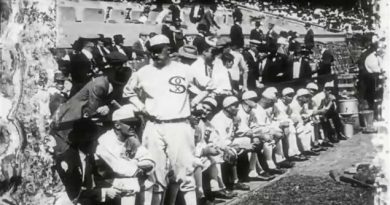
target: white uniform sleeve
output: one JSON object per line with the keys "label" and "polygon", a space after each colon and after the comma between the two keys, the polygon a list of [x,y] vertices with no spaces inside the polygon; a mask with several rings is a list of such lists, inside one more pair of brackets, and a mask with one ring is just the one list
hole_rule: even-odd
{"label": "white uniform sleeve", "polygon": [[96,151],[96,155],[102,159],[111,167],[114,172],[122,176],[128,177],[132,177],[136,172],[137,168],[138,170],[137,161],[135,160],[129,160],[113,155],[106,146],[99,144],[97,147]]}
{"label": "white uniform sleeve", "polygon": [[142,89],[141,86],[138,73],[136,71],[131,77],[128,82],[125,86],[123,92],[123,97],[125,98],[129,98],[129,101],[136,106],[139,110],[143,110],[144,106],[144,104],[140,99],[139,97]]}

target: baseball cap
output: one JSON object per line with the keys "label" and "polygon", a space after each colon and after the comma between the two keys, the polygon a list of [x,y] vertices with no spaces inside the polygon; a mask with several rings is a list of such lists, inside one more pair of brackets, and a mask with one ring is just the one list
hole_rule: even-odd
{"label": "baseball cap", "polygon": [[309,89],[318,90],[318,86],[314,83],[310,82],[312,83],[308,83],[306,87],[306,89]]}
{"label": "baseball cap", "polygon": [[289,94],[295,93],[294,89],[293,89],[289,87],[285,88],[282,90],[282,96],[285,96]]}
{"label": "baseball cap", "polygon": [[113,112],[112,117],[112,121],[126,120],[130,120],[135,118],[135,113],[133,112],[137,109],[131,104],[126,104],[121,107]]}
{"label": "baseball cap", "polygon": [[303,88],[302,88],[298,90],[296,96],[299,97],[300,96],[311,95],[311,94],[307,89]]}
{"label": "baseball cap", "polygon": [[276,90],[277,92],[276,88],[272,87],[268,87],[270,88],[267,88],[263,91],[262,96],[262,97],[272,100],[276,100],[276,93],[278,93],[274,91]]}
{"label": "baseball cap", "polygon": [[206,104],[214,108],[216,108],[218,104],[216,100],[214,98],[208,97],[202,101],[202,104]]}
{"label": "baseball cap", "polygon": [[257,92],[251,91],[248,91],[244,92],[242,96],[242,100],[249,100],[254,99],[258,97],[256,93]]}
{"label": "baseball cap", "polygon": [[233,105],[238,103],[239,102],[237,98],[238,97],[232,96],[228,96],[224,98],[223,103],[223,108],[226,108]]}

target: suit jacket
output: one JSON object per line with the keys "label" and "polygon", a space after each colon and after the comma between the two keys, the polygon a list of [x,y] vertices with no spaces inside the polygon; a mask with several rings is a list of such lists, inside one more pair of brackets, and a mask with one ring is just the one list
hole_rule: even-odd
{"label": "suit jacket", "polygon": [[[109,82],[106,76],[101,76],[96,78],[88,83],[78,92],[73,96],[65,103],[59,106],[54,115],[55,118],[54,121],[56,124],[56,128],[61,130],[64,129],[71,129],[73,121],[77,120],[82,118],[85,113],[91,116],[95,114],[97,109],[101,106],[108,104],[110,101],[108,90],[109,92]],[[66,138],[67,141],[67,137],[65,134],[62,138]]]}
{"label": "suit jacket", "polygon": [[264,69],[262,73],[262,82],[265,83],[277,83],[284,82],[288,80],[290,75],[289,72],[289,65],[288,56],[283,54],[278,53],[274,55],[272,55],[267,57],[266,63],[264,67]]}
{"label": "suit jacket", "polygon": [[[132,55],[133,51],[132,47],[128,46],[120,46],[125,53],[129,60],[133,60],[133,59]],[[113,46],[111,52],[114,51],[118,51],[119,53],[119,49],[115,46]]]}
{"label": "suit jacket", "polygon": [[238,48],[242,48],[244,45],[244,37],[241,26],[237,24],[234,24],[231,28],[230,32],[230,36],[232,45],[236,45]]}
{"label": "suit jacket", "polygon": [[273,47],[271,46],[276,46],[278,37],[279,36],[273,29],[272,31],[268,31],[266,35],[266,43],[268,48]]}
{"label": "suit jacket", "polygon": [[100,70],[103,70],[105,66],[106,64],[107,66],[107,62],[104,61],[104,58],[110,53],[107,53],[105,49],[101,48],[102,53],[100,53],[98,48],[95,46],[92,52],[92,54],[97,66]]}
{"label": "suit jacket", "polygon": [[70,72],[69,72],[72,78],[72,83],[86,84],[91,79],[93,71],[92,70],[93,63],[82,52],[70,56]]}
{"label": "suit jacket", "polygon": [[260,42],[264,40],[264,35],[261,29],[260,28],[258,32],[256,29],[252,29],[250,33],[250,39],[252,39],[260,41]]}
{"label": "suit jacket", "polygon": [[[63,153],[57,156],[55,168],[58,173],[61,180],[65,187],[67,194],[72,201],[83,204],[97,204],[97,202],[101,201],[101,188],[96,187],[90,188],[83,187],[84,179],[91,176],[86,176],[89,174],[96,175],[97,172],[87,173],[83,170],[78,148],[71,147]],[[92,170],[96,170],[94,162],[91,162]],[[86,174],[83,180],[83,172]]]}
{"label": "suit jacket", "polygon": [[253,57],[251,53],[247,50],[246,49],[243,53],[244,58],[248,66],[248,79],[247,84],[249,89],[252,90],[256,89],[256,79],[257,81],[260,76],[259,69],[259,63],[258,59]]}
{"label": "suit jacket", "polygon": [[305,47],[309,50],[313,49],[314,47],[314,33],[312,29],[309,29],[305,36],[304,41]]}
{"label": "suit jacket", "polygon": [[322,55],[321,62],[320,60],[319,66],[318,75],[322,75],[331,74],[331,65],[334,60],[334,56],[332,54],[330,50],[325,50],[323,54]]}
{"label": "suit jacket", "polygon": [[138,40],[133,44],[133,48],[132,46],[134,52],[136,52],[137,56],[138,58],[138,56],[142,57],[143,56],[147,53],[146,46],[142,46],[142,44],[140,40]]}
{"label": "suit jacket", "polygon": [[193,46],[197,47],[199,55],[200,54],[208,47],[208,46],[205,40],[205,37],[200,35],[198,35],[194,38],[193,43],[192,41]]}

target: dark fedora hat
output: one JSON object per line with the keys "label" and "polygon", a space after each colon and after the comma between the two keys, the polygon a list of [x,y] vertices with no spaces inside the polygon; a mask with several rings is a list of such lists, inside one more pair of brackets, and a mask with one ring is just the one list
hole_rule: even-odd
{"label": "dark fedora hat", "polygon": [[117,34],[113,36],[114,42],[117,43],[123,43],[124,38],[125,39],[122,35],[123,34]]}

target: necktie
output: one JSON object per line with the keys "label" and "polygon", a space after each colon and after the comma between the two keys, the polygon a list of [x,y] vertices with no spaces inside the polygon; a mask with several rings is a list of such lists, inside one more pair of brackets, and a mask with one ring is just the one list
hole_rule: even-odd
{"label": "necktie", "polygon": [[92,171],[93,164],[93,160],[91,155],[87,155],[85,158],[85,164],[84,177],[83,186],[88,189],[92,188],[93,186],[93,169]]}

